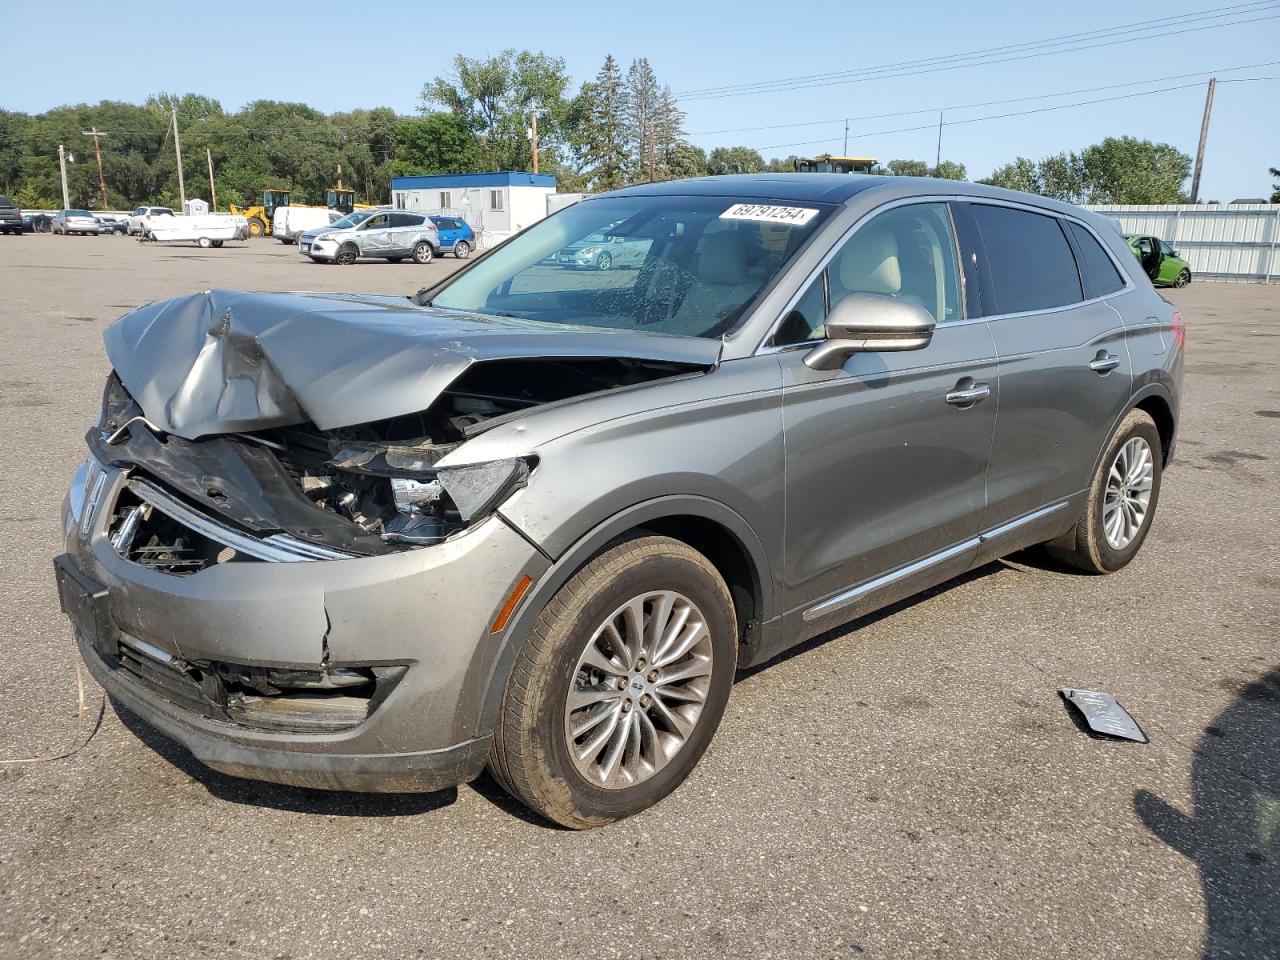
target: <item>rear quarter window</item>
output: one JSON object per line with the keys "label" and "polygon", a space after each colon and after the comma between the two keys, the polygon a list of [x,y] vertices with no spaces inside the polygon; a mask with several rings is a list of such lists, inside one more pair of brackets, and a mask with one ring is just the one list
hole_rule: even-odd
{"label": "rear quarter window", "polygon": [[975,203],[970,206],[982,240],[994,303],[988,312],[1006,314],[1051,309],[1079,302],[1083,299],[1083,291],[1074,255],[1058,218],[1014,208]]}
{"label": "rear quarter window", "polygon": [[16,207],[16,205],[12,199],[6,196],[0,195],[0,207]]}
{"label": "rear quarter window", "polygon": [[1124,288],[1125,282],[1114,263],[1091,232],[1081,225],[1068,221],[1066,225],[1076,245],[1086,298],[1090,299],[1111,295]]}

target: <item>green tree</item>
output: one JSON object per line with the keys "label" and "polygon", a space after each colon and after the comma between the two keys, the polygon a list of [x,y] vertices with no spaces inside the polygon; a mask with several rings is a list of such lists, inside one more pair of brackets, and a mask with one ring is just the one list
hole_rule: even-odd
{"label": "green tree", "polygon": [[646,58],[638,58],[632,62],[628,70],[624,90],[623,111],[628,148],[627,177],[629,183],[657,180],[656,138],[655,129],[658,115],[661,91],[656,75]]}
{"label": "green tree", "polygon": [[1024,157],[1017,157],[1013,162],[998,168],[988,177],[978,182],[990,185],[1030,193],[1038,193],[1040,185],[1036,162]]}
{"label": "green tree", "polygon": [[626,184],[627,146],[625,109],[626,103],[623,74],[610,53],[593,81],[584,85],[582,95],[585,105],[580,131],[578,153],[581,159],[583,182],[587,189],[598,191],[613,190]]}
{"label": "green tree", "polygon": [[765,162],[759,152],[746,146],[716,147],[707,156],[707,174],[716,175],[763,172],[766,168]]}
{"label": "green tree", "polygon": [[490,169],[522,170],[531,167],[532,153],[527,131],[534,108],[538,109],[543,117],[539,124],[540,159],[544,148],[550,156],[557,153],[568,144],[566,120],[571,106],[565,95],[569,85],[564,60],[543,54],[509,49],[494,57],[478,60],[460,56],[454,58],[452,72],[425,85],[421,96],[423,113],[428,113],[433,105],[441,105],[463,121],[467,129],[477,137],[481,154]]}
{"label": "green tree", "polygon": [[[1280,182],[1273,185],[1273,191],[1270,200],[1271,203],[1280,203]],[[1269,169],[1270,175],[1275,178],[1280,178],[1280,168],[1273,167]]]}
{"label": "green tree", "polygon": [[395,174],[426,174],[461,173],[480,169],[485,163],[478,143],[461,118],[452,113],[432,113],[417,119],[404,121],[397,127],[395,152],[392,167]]}
{"label": "green tree", "polygon": [[799,158],[795,153],[784,158],[773,158],[768,161],[765,168],[766,172],[794,172],[796,163]]}
{"label": "green tree", "polygon": [[930,175],[929,165],[923,160],[894,159],[889,161],[886,166],[890,174],[894,176],[905,176],[926,177]]}
{"label": "green tree", "polygon": [[1154,204],[1187,202],[1183,187],[1191,171],[1191,158],[1171,145],[1126,136],[1118,138],[1110,137],[1084,150],[1079,158],[1086,201],[1091,203]]}
{"label": "green tree", "polygon": [[965,165],[961,163],[953,161],[943,161],[931,171],[931,175],[941,179],[958,180],[962,181],[967,179],[967,173]]}

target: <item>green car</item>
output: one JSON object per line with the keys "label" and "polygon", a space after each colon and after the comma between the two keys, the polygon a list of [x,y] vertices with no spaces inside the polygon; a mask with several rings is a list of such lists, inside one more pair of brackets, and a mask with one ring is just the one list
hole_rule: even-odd
{"label": "green car", "polygon": [[1191,272],[1188,263],[1179,257],[1178,251],[1174,250],[1170,244],[1156,237],[1143,235],[1125,235],[1131,250],[1141,263],[1143,268],[1154,284],[1183,287],[1191,283]]}

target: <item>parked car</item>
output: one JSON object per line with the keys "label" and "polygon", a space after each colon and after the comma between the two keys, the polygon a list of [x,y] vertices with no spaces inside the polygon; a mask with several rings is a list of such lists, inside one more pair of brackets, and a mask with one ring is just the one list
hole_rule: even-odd
{"label": "parked car", "polygon": [[571,269],[590,268],[603,271],[618,267],[638,267],[645,261],[650,241],[638,241],[619,236],[597,233],[582,239],[558,251],[553,259],[557,265]]}
{"label": "parked car", "polygon": [[452,252],[457,259],[466,259],[476,246],[474,231],[462,218],[439,215],[432,215],[428,218],[436,225],[439,238],[439,251],[444,252]]}
{"label": "parked car", "polygon": [[322,207],[281,205],[276,208],[272,218],[272,227],[271,234],[285,244],[295,243],[299,235],[307,231],[324,229],[331,226],[344,216],[340,212]]}
{"label": "parked car", "polygon": [[127,219],[127,231],[129,235],[145,236],[153,218],[164,216],[175,216],[175,211],[171,208],[155,206],[138,206]]}
{"label": "parked car", "polygon": [[0,195],[0,232],[12,234],[21,234],[23,230],[23,214],[14,201],[9,197]]}
{"label": "parked car", "polygon": [[327,229],[302,234],[299,239],[300,252],[317,262],[326,261],[341,264],[350,264],[361,258],[385,259],[395,264],[410,257],[417,263],[427,263],[439,252],[440,242],[435,224],[426,215],[400,211],[377,210],[363,212],[369,214],[360,221],[347,226],[338,225],[351,223],[354,213]]}
{"label": "parked car", "polygon": [[50,232],[52,219],[50,215],[42,213],[34,213],[24,211],[22,215],[22,230],[24,233],[35,232],[42,232],[46,233]]}
{"label": "parked car", "polygon": [[127,221],[112,218],[102,218],[98,218],[99,229],[99,233],[104,234],[108,234],[127,235]]}
{"label": "parked car", "polygon": [[1126,235],[1130,250],[1139,261],[1144,271],[1153,283],[1183,288],[1191,282],[1192,276],[1188,262],[1181,258],[1176,250],[1166,241],[1150,235]]}
{"label": "parked car", "polygon": [[[112,697],[209,766],[238,776],[343,790],[433,790],[475,778],[486,766],[512,795],[559,824],[590,828],[640,811],[678,787],[699,760],[723,715],[737,669],[761,664],[808,638],[1034,543],[1086,572],[1113,573],[1132,561],[1150,531],[1177,431],[1185,330],[1178,312],[1152,289],[1110,220],[1049,199],[957,181],[813,174],[732,176],[643,185],[587,199],[532,226],[413,298],[210,291],[139,307],[104,332],[111,373],[97,424],[64,506],[65,553],[56,562],[59,592],[85,663]],[[544,263],[566,247],[603,233],[648,245],[644,264],[612,285]]]}
{"label": "parked car", "polygon": [[63,209],[54,214],[50,227],[52,233],[66,235],[89,235],[96,236],[100,232],[98,220],[88,211],[77,209]]}

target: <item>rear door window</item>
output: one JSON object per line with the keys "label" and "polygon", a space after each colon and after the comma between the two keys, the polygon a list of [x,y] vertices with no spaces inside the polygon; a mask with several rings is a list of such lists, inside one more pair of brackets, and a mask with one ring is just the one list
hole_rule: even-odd
{"label": "rear door window", "polygon": [[1089,299],[1111,295],[1124,288],[1125,282],[1115,265],[1091,231],[1081,225],[1068,221],[1066,225],[1075,243],[1079,256],[1085,295]]}
{"label": "rear door window", "polygon": [[406,214],[401,214],[397,213],[391,215],[390,223],[393,228],[404,227],[417,227],[423,224],[423,217],[418,215]]}
{"label": "rear door window", "polygon": [[985,252],[987,271],[991,281],[994,314],[1009,314],[1051,309],[1071,305],[1084,299],[1076,261],[1058,218],[1015,208],[975,203],[970,208],[979,230]]}

